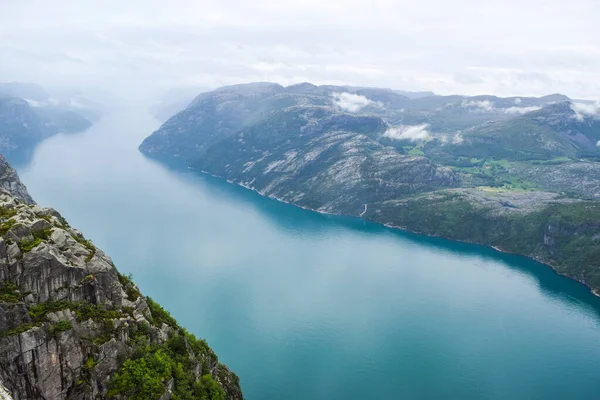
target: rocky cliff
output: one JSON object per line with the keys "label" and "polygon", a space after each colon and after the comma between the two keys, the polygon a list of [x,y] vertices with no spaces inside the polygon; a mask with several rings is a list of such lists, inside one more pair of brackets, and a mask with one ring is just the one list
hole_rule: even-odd
{"label": "rocky cliff", "polygon": [[243,399],[237,376],[221,363],[205,341],[197,339],[180,326],[165,310],[149,298],[142,295],[129,277],[120,274],[109,257],[69,224],[58,212],[35,204],[13,170],[4,159],[0,157],[0,382],[5,389],[0,398],[27,399]]}

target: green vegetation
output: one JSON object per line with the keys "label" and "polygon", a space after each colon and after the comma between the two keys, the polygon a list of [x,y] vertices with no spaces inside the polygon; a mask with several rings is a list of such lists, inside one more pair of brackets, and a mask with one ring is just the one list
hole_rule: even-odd
{"label": "green vegetation", "polygon": [[57,218],[62,226],[64,227],[62,228],[70,228],[70,226],[65,218],[60,215],[58,215]]}
{"label": "green vegetation", "polygon": [[140,293],[133,282],[132,274],[126,275],[119,273],[118,274],[119,281],[124,288],[125,291],[129,300],[134,302],[140,297]]}
{"label": "green vegetation", "polygon": [[0,225],[0,235],[4,235],[15,225],[17,221],[15,219],[11,218],[1,224]]}
{"label": "green vegetation", "polygon": [[42,239],[40,238],[35,238],[31,239],[23,238],[18,244],[20,249],[23,254],[27,253],[41,243],[42,243]]}
{"label": "green vegetation", "polygon": [[47,314],[53,312],[69,309],[75,312],[78,322],[84,321],[90,319],[97,322],[105,322],[117,318],[121,318],[124,316],[122,312],[117,310],[109,310],[100,305],[93,305],[87,302],[80,302],[76,303],[63,300],[59,301],[50,301],[37,304],[29,307],[29,315],[34,321],[41,322],[45,321]]}
{"label": "green vegetation", "polygon": [[165,310],[157,303],[147,296],[146,300],[152,315],[152,322],[155,326],[160,327],[164,323],[173,328],[177,329],[178,327],[176,320]]}
{"label": "green vegetation", "polygon": [[[213,379],[207,369],[203,368],[203,374],[201,380],[197,381],[193,373],[193,361],[188,351],[188,344],[185,336],[178,334],[161,345],[142,345],[137,347],[133,357],[125,361],[123,365],[115,374],[110,382],[109,398],[113,398],[119,395],[132,399],[158,399],[165,392],[165,383],[173,378],[174,386],[172,400],[190,400],[194,399],[225,400],[225,392]],[[195,358],[202,355],[194,353]]]}
{"label": "green vegetation", "polygon": [[18,326],[1,334],[0,333],[0,337],[6,337],[18,334],[20,334],[40,325],[39,323],[26,323]]}
{"label": "green vegetation", "polygon": [[93,305],[87,302],[80,302],[74,310],[78,322],[84,321],[90,319],[96,322],[108,322],[111,320],[120,318],[124,317],[123,312],[116,310],[109,310],[105,308],[101,305]]}
{"label": "green vegetation", "polygon": [[[172,400],[204,399],[209,400],[225,399],[225,393],[219,384],[215,382],[209,372],[212,365],[217,367],[217,373],[220,365],[216,356],[204,340],[199,340],[192,334],[179,327],[171,315],[151,299],[147,299],[152,315],[153,324],[159,326],[164,322],[176,330],[175,335],[165,342],[159,345],[151,342],[151,330],[149,324],[141,323],[131,326],[129,338],[129,344],[135,348],[133,354],[114,375],[110,382],[109,398],[119,395],[132,399],[158,399],[164,391],[166,382],[173,378],[174,386]],[[196,362],[201,363],[203,375],[198,382],[192,372]]]}
{"label": "green vegetation", "polygon": [[94,368],[98,363],[98,359],[97,361],[94,357],[91,356],[87,358],[84,364],[84,368],[88,370],[90,370]]}
{"label": "green vegetation", "polygon": [[59,311],[67,309],[71,309],[75,307],[74,303],[63,300],[59,301],[50,301],[36,304],[28,308],[29,315],[33,320],[37,322],[41,322],[45,321],[47,314],[53,312]]}
{"label": "green vegetation", "polygon": [[3,219],[7,219],[12,217],[18,213],[17,209],[14,207],[0,207],[0,218]]}
{"label": "green vegetation", "polygon": [[34,231],[32,233],[34,237],[45,241],[49,240],[51,235],[53,231],[53,228],[51,227],[46,229]]}
{"label": "green vegetation", "polygon": [[10,282],[6,281],[1,283],[0,288],[0,301],[10,303],[17,303],[21,301],[22,295],[18,291],[16,286]]}
{"label": "green vegetation", "polygon": [[63,320],[62,320],[57,323],[50,326],[49,328],[49,332],[52,336],[56,336],[60,333],[65,331],[70,330],[73,328],[71,322]]}

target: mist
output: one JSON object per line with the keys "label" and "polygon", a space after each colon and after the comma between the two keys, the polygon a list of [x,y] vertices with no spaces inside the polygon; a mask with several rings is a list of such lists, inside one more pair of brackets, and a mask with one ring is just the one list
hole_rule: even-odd
{"label": "mist", "polygon": [[574,98],[597,99],[600,92],[600,3],[590,0],[550,3],[541,0],[461,1],[426,0],[421,2],[378,0],[370,2],[348,0],[288,2],[260,0],[249,3],[237,0],[211,1],[109,1],[1,2],[0,10],[0,81],[34,82],[54,90],[78,89],[106,97],[109,91],[128,101],[144,102],[173,88],[210,88],[252,81],[271,81],[286,85],[306,81],[313,83],[384,87],[407,90],[430,90],[440,94],[482,94],[536,96],[558,92]]}

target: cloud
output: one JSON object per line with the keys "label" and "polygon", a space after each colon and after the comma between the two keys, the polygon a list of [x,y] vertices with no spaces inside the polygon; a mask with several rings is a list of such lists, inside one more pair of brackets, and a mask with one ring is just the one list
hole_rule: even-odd
{"label": "cloud", "polygon": [[[81,2],[57,0],[50,2],[0,1],[0,80],[37,82],[46,87],[66,85],[86,89],[91,86],[105,90],[114,90],[137,99],[146,99],[142,91],[162,92],[168,88],[186,86],[212,87],[254,81],[273,81],[285,85],[307,81],[320,84],[385,87],[408,90],[430,90],[442,94],[527,96],[563,93],[574,98],[595,98],[600,92],[600,67],[598,5],[595,0],[572,0],[568,2],[545,2],[541,0],[509,0],[492,2],[484,7],[478,0],[461,0],[460,12],[456,12],[456,3],[445,0],[425,0],[417,4],[408,0],[374,0],[368,3],[360,0],[309,0],[298,2],[223,0],[194,1],[190,0],[92,0]],[[506,20],[512,21],[510,30],[506,29]]]}
{"label": "cloud", "polygon": [[464,139],[461,132],[457,132],[452,138],[451,141],[454,144],[462,144],[464,141]]}
{"label": "cloud", "polygon": [[521,104],[522,101],[521,98],[516,98],[514,101],[515,104],[517,105]]}
{"label": "cloud", "polygon": [[353,112],[357,112],[362,108],[369,105],[374,105],[379,104],[370,100],[364,96],[346,92],[336,93],[332,94],[333,99],[334,97],[334,102],[337,106],[346,111]]}
{"label": "cloud", "polygon": [[494,103],[488,100],[483,100],[479,101],[475,100],[463,100],[462,105],[463,107],[468,108],[474,108],[476,112],[477,111],[482,112],[490,112],[494,110]]}
{"label": "cloud", "polygon": [[508,114],[524,114],[529,112],[536,111],[541,109],[541,107],[537,106],[528,106],[526,107],[511,107],[504,109],[504,112]]}
{"label": "cloud", "polygon": [[452,135],[444,134],[439,137],[439,139],[443,145],[450,143],[457,145],[464,143],[464,139],[461,131],[459,131]]}
{"label": "cloud", "polygon": [[596,144],[596,146],[600,147],[600,139]]}
{"label": "cloud", "polygon": [[391,127],[387,129],[383,136],[386,137],[397,140],[406,140],[414,142],[424,140],[430,139],[430,134],[427,130],[430,124],[423,124],[412,126],[408,125],[404,125],[396,127]]}
{"label": "cloud", "polygon": [[593,116],[600,115],[600,103],[581,103],[571,102],[571,108],[575,113],[575,118],[580,121],[582,121],[587,117]]}

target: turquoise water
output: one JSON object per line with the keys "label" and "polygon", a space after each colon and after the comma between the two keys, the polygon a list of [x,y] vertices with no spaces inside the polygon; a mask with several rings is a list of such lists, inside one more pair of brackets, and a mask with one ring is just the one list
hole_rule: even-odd
{"label": "turquoise water", "polygon": [[203,175],[173,171],[143,157],[137,150],[138,144],[159,125],[145,110],[127,109],[107,117],[84,134],[56,136],[39,145],[30,164],[18,170],[37,202],[58,209],[70,222],[109,254],[121,271],[132,274],[144,293],[158,300],[189,330],[207,339],[222,361],[239,374],[246,399],[453,399],[600,399],[600,302],[583,287],[532,261],[476,246],[399,232],[354,219],[324,216],[266,199],[252,192]]}

